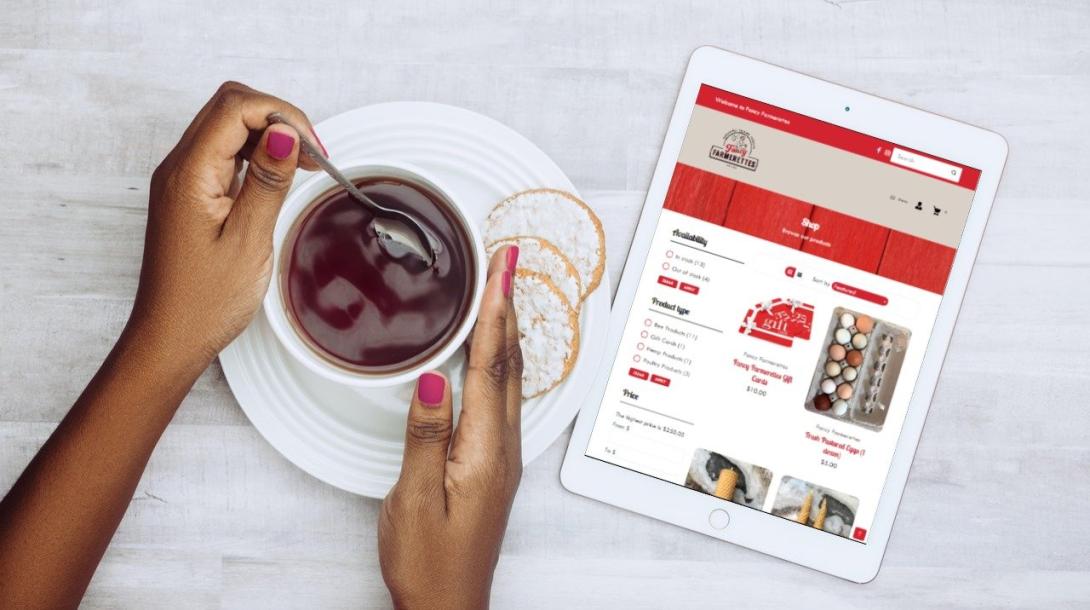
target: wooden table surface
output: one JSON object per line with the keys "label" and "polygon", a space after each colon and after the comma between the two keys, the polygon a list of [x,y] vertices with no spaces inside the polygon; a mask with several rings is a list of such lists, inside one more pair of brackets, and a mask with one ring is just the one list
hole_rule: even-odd
{"label": "wooden table surface", "polygon": [[[526,135],[554,158],[598,209],[607,226],[611,276],[617,280],[688,53],[710,43],[994,129],[1008,137],[1012,152],[881,572],[871,585],[859,586],[572,495],[557,480],[566,434],[525,470],[493,589],[499,608],[862,607],[1069,607],[1090,604],[1090,413],[1084,384],[1090,381],[1090,248],[1086,248],[1090,74],[1090,8],[1085,2],[1029,1],[891,2],[844,0],[656,3],[559,1],[511,4],[492,0],[298,3],[280,0],[260,10],[243,3],[215,1],[71,3],[15,0],[0,8],[0,490],[7,490],[96,369],[126,319],[136,285],[150,173],[218,82],[233,78],[291,99],[318,120],[354,107],[389,100],[433,100],[462,106],[494,117]],[[352,496],[313,479],[286,461],[257,434],[237,405],[217,364],[199,380],[162,440],[86,597],[86,607],[386,607],[375,549],[377,502]]]}

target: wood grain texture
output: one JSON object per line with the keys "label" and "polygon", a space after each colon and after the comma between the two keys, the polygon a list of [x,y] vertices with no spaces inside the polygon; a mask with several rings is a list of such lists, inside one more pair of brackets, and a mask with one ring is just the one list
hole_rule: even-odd
{"label": "wood grain texture", "polygon": [[738,183],[735,188],[731,202],[723,223],[725,227],[793,249],[802,249],[804,229],[801,223],[802,219],[809,218],[815,208],[813,204],[779,194],[745,183]]}
{"label": "wood grain texture", "polygon": [[[437,100],[481,112],[513,126],[553,157],[602,215],[615,288],[689,52],[710,43],[997,130],[1009,140],[1012,152],[880,575],[872,585],[857,586],[570,494],[557,481],[566,436],[528,467],[514,508],[493,590],[496,608],[837,607],[896,608],[1086,607],[1090,594],[1090,532],[1084,500],[1090,496],[1090,411],[1085,408],[1090,371],[1090,327],[1084,314],[1090,293],[1088,178],[1076,165],[1090,156],[1090,117],[1079,105],[1090,96],[1090,58],[1084,41],[1090,14],[1085,2],[1050,0],[706,2],[466,2],[332,0],[319,7],[279,0],[263,5],[209,1],[76,3],[16,0],[3,3],[0,29],[0,490],[7,489],[92,375],[126,318],[137,280],[149,175],[217,84],[229,77],[289,98],[318,120],[357,106],[389,100]],[[87,608],[207,608],[388,607],[374,551],[378,502],[359,499],[313,480],[284,460],[248,425],[216,364],[202,377],[167,430],[84,603]]]}
{"label": "wood grain texture", "polygon": [[873,273],[877,271],[885,249],[890,230],[885,227],[825,208],[815,206],[809,218],[821,227],[817,231],[805,229],[806,235],[825,242],[831,245],[820,245],[813,241],[804,241],[800,249],[805,252]]}
{"label": "wood grain texture", "polygon": [[941,294],[945,288],[956,253],[954,249],[944,245],[897,231],[888,231],[888,238],[878,271],[879,275]]}
{"label": "wood grain texture", "polygon": [[737,181],[713,173],[677,162],[663,204],[665,208],[718,225],[723,225]]}

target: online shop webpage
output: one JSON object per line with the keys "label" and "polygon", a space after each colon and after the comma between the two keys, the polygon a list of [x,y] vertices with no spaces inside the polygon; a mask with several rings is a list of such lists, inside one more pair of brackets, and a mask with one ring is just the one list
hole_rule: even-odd
{"label": "online shop webpage", "polygon": [[980,173],[974,169],[704,85],[698,96],[587,450],[589,456],[859,542],[866,542]]}

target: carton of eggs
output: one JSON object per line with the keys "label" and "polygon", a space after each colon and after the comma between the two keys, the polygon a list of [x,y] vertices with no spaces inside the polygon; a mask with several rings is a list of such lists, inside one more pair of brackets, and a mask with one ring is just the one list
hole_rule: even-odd
{"label": "carton of eggs", "polygon": [[829,323],[824,345],[811,382],[809,399],[804,406],[807,410],[838,420],[878,431],[883,427],[912,331],[884,320],[877,320],[866,314],[839,307],[834,310]]}
{"label": "carton of eggs", "polygon": [[825,360],[816,373],[816,382],[815,393],[811,403],[814,410],[832,415],[838,418],[843,418],[849,415],[851,398],[857,394],[855,383],[859,377],[860,368],[864,361],[864,353],[870,343],[869,334],[875,329],[875,321],[870,316],[843,311],[833,318],[830,344],[825,351]]}

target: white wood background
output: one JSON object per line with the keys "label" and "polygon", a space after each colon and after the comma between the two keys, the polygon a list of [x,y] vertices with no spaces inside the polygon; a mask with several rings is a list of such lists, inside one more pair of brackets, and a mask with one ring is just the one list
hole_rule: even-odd
{"label": "white wood background", "polygon": [[[495,581],[494,605],[501,608],[856,607],[1070,607],[1090,605],[1090,411],[1085,391],[1090,375],[1090,248],[1086,248],[1090,77],[1090,5],[1084,2],[983,0],[895,2],[857,0],[653,2],[559,0],[510,4],[491,0],[304,3],[282,0],[261,8],[219,0],[75,2],[3,0],[0,20],[0,490],[7,490],[95,370],[124,323],[137,282],[149,174],[220,80],[237,79],[293,100],[317,120],[357,106],[389,100],[433,100],[467,107],[508,123],[545,149],[592,200],[608,227],[611,273],[616,281],[687,56],[697,45],[713,44],[995,129],[1010,139],[1011,156],[881,573],[871,585],[855,585],[568,494],[557,480],[566,435],[525,471]],[[87,595],[85,607],[386,607],[375,547],[377,505],[313,480],[279,456],[247,423],[216,364],[201,378],[166,433]]]}

